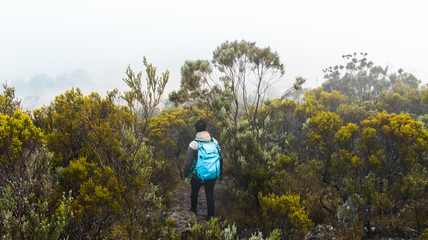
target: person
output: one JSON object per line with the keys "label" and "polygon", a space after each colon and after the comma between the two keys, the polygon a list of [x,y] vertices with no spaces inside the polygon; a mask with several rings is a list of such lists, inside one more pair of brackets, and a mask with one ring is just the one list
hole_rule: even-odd
{"label": "person", "polygon": [[[206,129],[206,124],[204,120],[201,119],[195,122],[196,135],[195,139],[190,143],[188,147],[187,154],[184,166],[184,176],[186,181],[186,178],[191,178],[191,206],[190,210],[197,215],[197,210],[198,194],[201,186],[204,186],[206,197],[208,215],[207,218],[208,220],[214,216],[214,187],[216,183],[216,179],[209,179],[202,181],[196,174],[192,174],[194,168],[197,160],[199,146],[198,142],[206,142],[213,141],[218,145],[217,141],[211,137],[210,133]],[[222,179],[222,161],[220,157],[220,182]]]}

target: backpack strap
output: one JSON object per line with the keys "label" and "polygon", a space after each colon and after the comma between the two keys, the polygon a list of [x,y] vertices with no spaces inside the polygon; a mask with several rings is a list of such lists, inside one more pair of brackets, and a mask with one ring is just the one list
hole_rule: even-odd
{"label": "backpack strap", "polygon": [[201,142],[195,138],[196,139],[192,140],[198,143],[198,148],[193,151],[196,151],[196,156],[193,160],[193,163],[191,168],[190,175],[192,174],[196,174],[196,166],[198,158],[198,155],[199,149],[201,146]]}
{"label": "backpack strap", "polygon": [[198,143],[198,148],[197,148],[198,150],[201,146],[201,141],[200,141],[195,138],[194,141]]}

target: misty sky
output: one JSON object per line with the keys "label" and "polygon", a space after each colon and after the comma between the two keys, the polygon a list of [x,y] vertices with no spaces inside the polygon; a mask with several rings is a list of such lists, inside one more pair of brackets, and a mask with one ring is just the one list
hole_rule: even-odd
{"label": "misty sky", "polygon": [[95,91],[105,96],[106,91],[116,88],[123,91],[126,87],[122,80],[128,65],[138,71],[143,69],[142,59],[145,55],[149,62],[158,67],[159,74],[167,69],[172,73],[167,88],[168,92],[179,87],[181,67],[185,60],[210,59],[215,48],[225,41],[244,40],[255,42],[260,47],[269,47],[279,53],[286,70],[282,87],[290,86],[296,76],[302,76],[308,80],[306,87],[319,87],[323,81],[322,69],[339,64],[344,64],[341,55],[356,52],[368,52],[368,58],[377,65],[388,66],[393,70],[400,68],[415,75],[426,84],[428,80],[428,24],[427,4],[422,1],[362,0],[358,1],[332,0],[291,1],[213,0],[104,1],[97,0],[85,1],[78,0],[71,1],[0,1],[0,81],[16,88],[17,97],[23,100],[24,107],[31,108],[50,103],[58,95],[73,87],[80,87],[85,94]]}

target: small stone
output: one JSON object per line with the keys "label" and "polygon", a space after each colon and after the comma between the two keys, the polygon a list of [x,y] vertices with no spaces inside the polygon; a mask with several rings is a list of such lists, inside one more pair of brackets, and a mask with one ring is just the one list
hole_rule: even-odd
{"label": "small stone", "polygon": [[333,240],[337,239],[337,234],[335,230],[332,226],[328,225],[317,225],[317,226],[309,230],[304,239],[307,240]]}

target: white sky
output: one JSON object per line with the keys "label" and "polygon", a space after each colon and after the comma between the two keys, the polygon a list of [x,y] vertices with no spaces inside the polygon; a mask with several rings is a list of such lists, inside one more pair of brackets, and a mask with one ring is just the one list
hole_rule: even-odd
{"label": "white sky", "polygon": [[15,87],[18,98],[23,99],[26,107],[40,106],[54,100],[55,96],[74,86],[80,87],[85,94],[95,91],[104,96],[107,90],[126,89],[122,79],[129,64],[136,71],[143,70],[142,57],[146,56],[149,62],[158,67],[159,74],[169,68],[171,75],[167,88],[168,92],[179,87],[181,67],[185,60],[210,59],[215,48],[225,41],[244,40],[255,42],[260,47],[270,47],[279,54],[286,68],[286,75],[282,86],[290,86],[296,76],[302,76],[308,80],[306,87],[319,87],[323,81],[323,68],[343,63],[341,55],[356,52],[368,52],[368,58],[377,65],[390,66],[394,70],[401,68],[416,75],[424,83],[428,83],[428,14],[426,1],[362,0],[357,1],[337,0],[302,0],[298,1],[274,0],[255,1],[249,0],[208,0],[104,1],[96,0],[52,1],[40,0],[36,1],[0,0],[0,82]]}

